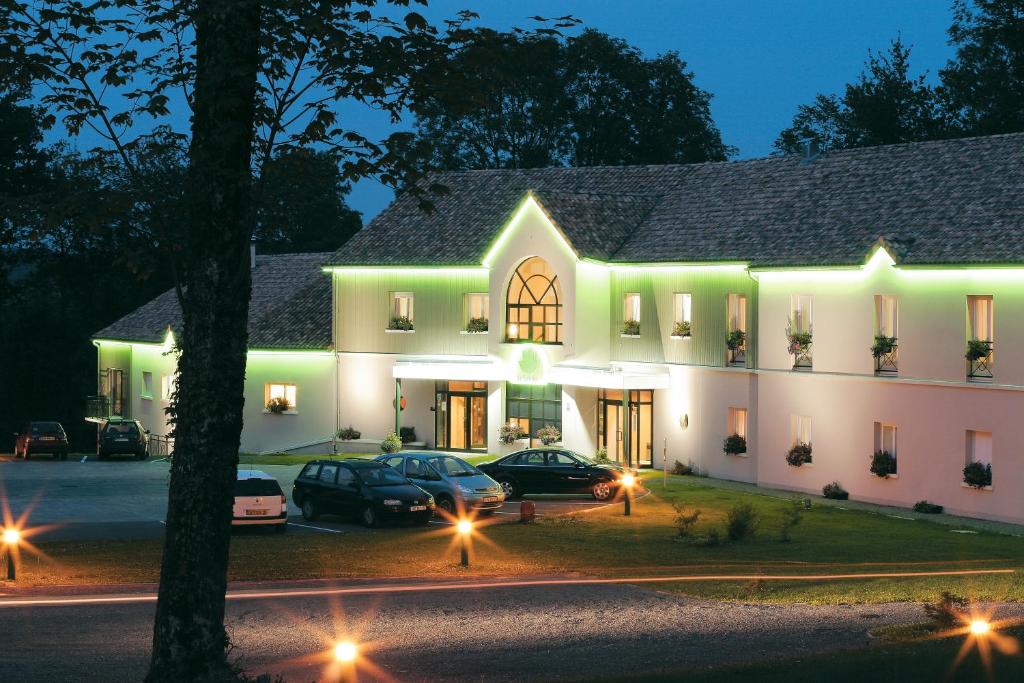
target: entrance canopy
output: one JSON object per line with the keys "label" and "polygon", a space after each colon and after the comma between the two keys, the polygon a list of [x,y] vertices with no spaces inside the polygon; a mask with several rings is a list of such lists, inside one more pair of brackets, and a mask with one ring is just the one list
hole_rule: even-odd
{"label": "entrance canopy", "polygon": [[505,381],[508,374],[503,363],[496,359],[483,357],[477,358],[434,356],[401,357],[395,362],[392,372],[394,378],[399,379],[469,380],[474,381]]}
{"label": "entrance canopy", "polygon": [[548,373],[549,381],[564,385],[611,389],[663,389],[670,387],[670,376],[666,367],[658,365],[618,364],[603,366],[589,366],[559,363],[551,366]]}

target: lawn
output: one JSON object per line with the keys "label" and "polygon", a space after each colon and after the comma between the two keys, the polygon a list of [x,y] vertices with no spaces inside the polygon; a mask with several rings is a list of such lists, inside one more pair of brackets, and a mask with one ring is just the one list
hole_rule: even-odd
{"label": "lawn", "polygon": [[[449,528],[396,529],[340,534],[239,534],[233,539],[230,573],[232,580],[423,576],[573,574],[609,577],[701,575],[785,575],[1024,568],[1024,539],[983,531],[964,534],[942,525],[820,505],[805,512],[789,543],[778,540],[783,510],[792,503],[749,492],[723,489],[691,477],[670,477],[667,489],[658,478],[650,481],[651,494],[635,502],[633,517],[623,517],[620,505],[564,517],[548,517],[532,525],[505,524],[486,527],[475,545],[471,570],[460,569]],[[1024,582],[1019,571],[1007,575],[858,579],[834,581],[811,579],[672,582],[655,584],[658,588],[702,596],[750,601],[784,602],[797,601],[826,604],[934,599],[942,589],[983,600],[1024,600]],[[160,551],[159,541],[55,543],[42,546],[50,560],[27,559],[18,578],[21,585],[150,582],[157,581]],[[677,538],[672,501],[681,501],[702,512],[694,533],[705,536],[711,528],[722,528],[730,507],[748,502],[760,516],[758,531],[752,539],[706,547]]]}
{"label": "lawn", "polygon": [[[882,643],[862,649],[837,651],[825,654],[783,659],[753,665],[718,667],[708,670],[679,671],[622,678],[608,679],[603,683],[672,683],[683,680],[689,683],[725,683],[740,680],[756,681],[760,683],[793,683],[827,681],[831,683],[860,683],[867,680],[876,683],[907,683],[941,681],[971,682],[988,680],[999,681],[1024,680],[1024,657],[1004,655],[997,651],[992,653],[989,675],[975,646],[954,669],[953,664],[965,639],[963,635],[937,640],[922,640],[906,643]],[[1024,628],[1015,627],[1000,635],[1020,641],[1024,636]]]}

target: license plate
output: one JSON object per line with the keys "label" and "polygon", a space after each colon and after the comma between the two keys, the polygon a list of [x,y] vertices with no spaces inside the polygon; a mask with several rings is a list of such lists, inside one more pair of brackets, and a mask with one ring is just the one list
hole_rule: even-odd
{"label": "license plate", "polygon": [[55,439],[55,437],[51,436],[45,436],[40,440],[45,441],[54,441]]}
{"label": "license plate", "polygon": [[424,505],[414,505],[410,506],[409,510],[413,512],[422,511],[426,510],[426,506]]}
{"label": "license plate", "polygon": [[483,502],[485,503],[489,503],[496,502],[499,500],[497,496],[488,496],[483,498]]}
{"label": "license plate", "polygon": [[127,438],[117,438],[116,441],[119,442],[128,442],[129,439]]}
{"label": "license plate", "polygon": [[268,510],[264,509],[248,509],[245,511],[247,516],[264,516],[268,514]]}

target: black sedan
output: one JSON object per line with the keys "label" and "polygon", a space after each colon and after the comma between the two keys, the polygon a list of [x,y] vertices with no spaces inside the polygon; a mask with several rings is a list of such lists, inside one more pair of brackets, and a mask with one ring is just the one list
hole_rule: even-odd
{"label": "black sedan", "polygon": [[295,504],[301,508],[304,519],[314,521],[322,514],[333,514],[355,517],[367,527],[373,527],[386,520],[409,521],[419,524],[428,524],[436,508],[433,496],[414,485],[399,472],[383,463],[371,460],[348,459],[344,460],[318,460],[307,463],[294,482],[292,497]]}
{"label": "black sedan", "polygon": [[627,472],[623,467],[608,463],[597,463],[577,453],[558,448],[536,448],[513,453],[496,461],[478,465],[479,469],[500,483],[507,499],[529,494],[552,494],[589,493],[598,501],[609,500],[621,484],[621,479]]}

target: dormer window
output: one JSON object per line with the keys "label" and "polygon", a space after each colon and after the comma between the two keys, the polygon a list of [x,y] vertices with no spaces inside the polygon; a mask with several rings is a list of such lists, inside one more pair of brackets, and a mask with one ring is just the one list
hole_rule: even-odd
{"label": "dormer window", "polygon": [[558,344],[563,343],[563,310],[558,277],[547,261],[538,257],[531,257],[522,262],[513,273],[508,289],[506,303],[506,341]]}

